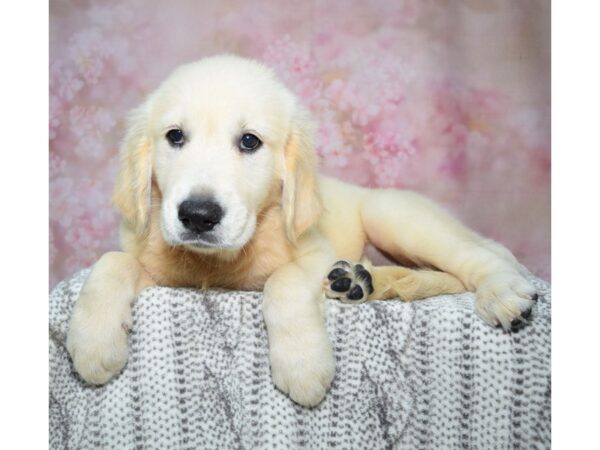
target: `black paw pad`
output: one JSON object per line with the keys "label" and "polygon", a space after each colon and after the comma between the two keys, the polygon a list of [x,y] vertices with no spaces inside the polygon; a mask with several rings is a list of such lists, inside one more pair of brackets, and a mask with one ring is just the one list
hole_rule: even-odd
{"label": "black paw pad", "polygon": [[345,292],[349,290],[352,282],[351,278],[343,277],[337,279],[333,282],[331,284],[331,288],[333,291],[340,292]]}
{"label": "black paw pad", "polygon": [[364,293],[360,285],[355,285],[348,293],[346,296],[349,300],[361,300],[363,297]]}
{"label": "black paw pad", "polygon": [[[356,274],[357,279],[363,281],[366,288],[369,294],[373,293],[374,290],[373,287],[371,274],[365,269],[363,268],[361,269],[357,269]],[[357,265],[356,267],[360,266],[363,267],[361,265]]]}
{"label": "black paw pad", "polygon": [[331,281],[336,280],[348,274],[348,271],[342,268],[339,268],[339,267],[332,270],[329,273],[327,278]]}
{"label": "black paw pad", "polygon": [[363,264],[353,264],[347,261],[342,260],[336,262],[331,268],[324,283],[325,295],[329,298],[333,298],[356,304],[367,300],[369,295],[374,292],[372,276]]}

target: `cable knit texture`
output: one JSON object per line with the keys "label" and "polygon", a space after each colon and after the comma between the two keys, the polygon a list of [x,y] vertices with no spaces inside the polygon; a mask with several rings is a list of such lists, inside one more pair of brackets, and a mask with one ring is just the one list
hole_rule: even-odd
{"label": "cable knit texture", "polygon": [[550,449],[550,285],[539,279],[531,277],[540,294],[530,325],[512,334],[491,328],[477,318],[473,310],[474,294],[442,296],[412,303],[397,301],[376,301],[354,306],[327,299],[327,324],[337,362],[336,375],[331,389],[322,403],[314,409],[301,408],[273,386],[270,374],[267,336],[261,312],[262,293],[153,287],[143,291],[135,303],[128,364],[120,375],[101,388],[88,385],[76,375],[64,345],[71,311],[89,270],[85,270],[58,285],[50,294],[50,446],[54,449],[286,449],[293,448],[326,449]]}

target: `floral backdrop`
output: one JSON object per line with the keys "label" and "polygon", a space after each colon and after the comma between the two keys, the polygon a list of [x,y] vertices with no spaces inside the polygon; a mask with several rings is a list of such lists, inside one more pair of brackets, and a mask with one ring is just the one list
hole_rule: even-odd
{"label": "floral backdrop", "polygon": [[109,199],[116,171],[118,143],[123,135],[125,115],[177,65],[209,55],[230,52],[252,57],[270,64],[313,112],[319,123],[318,144],[322,172],[366,186],[395,187],[418,190],[436,200],[471,227],[506,244],[535,274],[550,280],[550,1],[517,0],[357,0],[284,2],[279,0],[127,1],[50,0],[50,285],[93,262],[104,252],[118,247],[118,215]]}

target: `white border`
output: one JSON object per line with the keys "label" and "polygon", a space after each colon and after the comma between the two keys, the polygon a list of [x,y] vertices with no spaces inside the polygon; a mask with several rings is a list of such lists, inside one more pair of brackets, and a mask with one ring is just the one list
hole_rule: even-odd
{"label": "white border", "polygon": [[2,362],[0,392],[3,426],[0,435],[0,448],[48,448],[48,442],[48,224],[48,4],[44,2],[1,2],[0,7],[0,52],[2,64],[0,71],[1,138],[0,151],[0,202],[2,215],[0,219],[2,292],[0,318],[0,337],[2,344]]}
{"label": "white border", "polygon": [[600,372],[600,292],[595,282],[600,280],[597,257],[599,252],[600,216],[600,157],[600,57],[600,5],[596,2],[553,2],[552,21],[552,169],[552,209],[553,341],[552,364],[553,388],[553,447],[557,449],[579,449],[598,448],[599,437],[598,412]]}

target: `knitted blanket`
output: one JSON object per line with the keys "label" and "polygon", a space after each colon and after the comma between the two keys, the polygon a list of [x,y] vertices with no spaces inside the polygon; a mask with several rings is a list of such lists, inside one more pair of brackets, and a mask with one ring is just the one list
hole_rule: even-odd
{"label": "knitted blanket", "polygon": [[346,305],[327,299],[327,324],[337,363],[335,380],[325,400],[313,410],[298,406],[271,384],[267,337],[261,311],[262,293],[151,287],[141,293],[134,308],[129,360],[123,372],[104,387],[87,386],[75,373],[64,345],[70,313],[88,271],[84,271],[59,284],[50,295],[50,447],[54,449],[286,449],[290,448],[391,449],[550,449],[550,286],[541,280],[531,277],[540,294],[529,326],[511,334],[489,327],[473,314],[473,293],[438,297],[411,303],[396,301],[376,301],[358,305]]}

